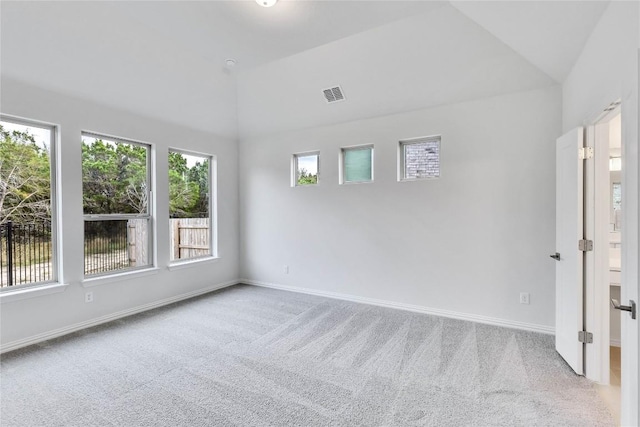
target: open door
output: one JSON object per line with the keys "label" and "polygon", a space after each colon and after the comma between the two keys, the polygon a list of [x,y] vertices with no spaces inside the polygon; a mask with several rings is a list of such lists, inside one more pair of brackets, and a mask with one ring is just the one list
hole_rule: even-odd
{"label": "open door", "polygon": [[[638,137],[640,132],[638,120],[640,114],[637,93],[622,100],[622,180],[623,184],[622,219],[623,224],[622,271],[621,304],[631,308],[634,302],[640,302],[639,240],[640,182],[639,176],[640,164],[640,154],[638,148]],[[621,349],[622,361],[621,396],[621,425],[640,425],[640,334],[639,315],[633,316],[631,312],[621,311]],[[640,50],[637,57],[640,63]]]}
{"label": "open door", "polygon": [[583,330],[583,253],[579,247],[579,241],[584,237],[583,218],[584,211],[583,198],[583,165],[584,129],[580,127],[569,132],[557,140],[556,155],[556,254],[551,255],[556,261],[556,349],[577,374],[584,374],[583,358],[584,344],[579,339],[579,335]]}

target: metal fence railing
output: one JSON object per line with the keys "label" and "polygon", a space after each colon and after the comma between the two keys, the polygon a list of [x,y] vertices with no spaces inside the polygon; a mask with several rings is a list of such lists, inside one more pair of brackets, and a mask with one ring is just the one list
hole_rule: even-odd
{"label": "metal fence railing", "polygon": [[32,283],[52,281],[54,277],[52,262],[52,246],[51,223],[46,220],[38,223],[18,224],[9,221],[0,225],[0,287],[4,287]]}
{"label": "metal fence railing", "polygon": [[[84,222],[84,272],[86,276],[104,274],[132,268],[148,266],[152,259],[150,254],[149,219],[135,219],[93,220]],[[56,277],[54,272],[51,221],[45,221],[37,223],[22,224],[9,221],[0,225],[0,288],[19,285],[53,281]],[[183,218],[172,219],[171,236],[171,261],[176,260],[211,255],[209,223],[209,218]]]}
{"label": "metal fence railing", "polygon": [[128,220],[106,220],[104,221],[86,221],[84,225],[84,251],[85,275],[99,274],[111,271],[115,271],[128,268],[130,265],[130,258],[128,252]]}
{"label": "metal fence railing", "polygon": [[104,219],[85,221],[84,226],[84,270],[85,276],[97,275],[146,266],[150,263],[148,230],[149,222],[148,218],[136,218],[134,219]]}

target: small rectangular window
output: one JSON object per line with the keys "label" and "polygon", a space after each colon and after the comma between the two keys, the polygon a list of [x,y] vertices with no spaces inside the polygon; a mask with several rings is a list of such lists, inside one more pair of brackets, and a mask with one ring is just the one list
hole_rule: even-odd
{"label": "small rectangular window", "polygon": [[169,204],[170,226],[170,261],[176,261],[209,256],[213,255],[213,240],[214,225],[212,213],[213,209],[213,201],[211,196],[212,180],[213,156],[194,154],[177,150],[169,150]]}
{"label": "small rectangular window", "polygon": [[151,172],[150,145],[117,138],[88,133],[82,133],[83,208],[84,212],[84,246],[85,276],[105,274],[149,266],[153,262],[152,245]]}
{"label": "small rectangular window", "polygon": [[439,135],[434,137],[418,138],[404,141],[400,141],[400,180],[412,180],[438,178],[440,175],[440,147],[441,139]]}
{"label": "small rectangular window", "polygon": [[368,146],[363,146],[344,148],[341,151],[341,158],[342,156],[341,166],[342,178],[341,183],[354,183],[371,182],[373,179],[373,145],[366,145]]}
{"label": "small rectangular window", "polygon": [[56,180],[55,165],[56,127],[3,116],[0,116],[0,288],[4,291],[51,282],[57,280],[57,263],[55,191]]}
{"label": "small rectangular window", "polygon": [[299,186],[314,185],[318,183],[319,169],[319,152],[313,152],[309,153],[295,154],[293,157],[293,182],[294,186]]}

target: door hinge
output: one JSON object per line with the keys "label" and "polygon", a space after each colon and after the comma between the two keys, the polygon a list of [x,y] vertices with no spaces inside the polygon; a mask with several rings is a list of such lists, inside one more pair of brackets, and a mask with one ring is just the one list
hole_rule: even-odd
{"label": "door hinge", "polygon": [[594,150],[593,147],[583,147],[579,148],[579,159],[584,160],[593,158],[594,154]]}
{"label": "door hinge", "polygon": [[578,331],[578,338],[579,342],[587,344],[589,344],[593,343],[593,333],[592,333],[585,331]]}
{"label": "door hinge", "polygon": [[589,251],[593,251],[593,240],[582,239],[578,241],[578,246],[579,250],[585,252]]}

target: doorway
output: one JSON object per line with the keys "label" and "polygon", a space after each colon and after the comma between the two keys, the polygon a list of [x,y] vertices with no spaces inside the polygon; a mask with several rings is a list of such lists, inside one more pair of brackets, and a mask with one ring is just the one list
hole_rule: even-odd
{"label": "doorway", "polygon": [[623,227],[622,208],[624,187],[622,177],[622,117],[620,103],[616,102],[611,105],[587,131],[587,145],[594,148],[594,161],[585,168],[585,234],[594,241],[594,251],[585,257],[585,274],[586,284],[585,307],[586,311],[585,322],[587,329],[599,330],[602,340],[594,340],[594,347],[586,350],[585,369],[587,376],[598,383],[598,391],[613,415],[618,426],[620,424],[621,402],[621,317],[625,313],[615,308],[611,302],[615,301],[620,305],[622,281],[622,231]]}
{"label": "doorway", "polygon": [[[573,129],[558,139],[556,145],[556,252],[550,256],[556,260],[556,350],[576,373],[585,376],[599,385],[601,394],[619,425],[626,394],[622,391],[628,383],[628,372],[624,378],[621,366],[625,366],[625,354],[634,349],[624,332],[627,313],[618,310],[632,307],[622,307],[620,296],[625,296],[625,281],[622,276],[623,268],[627,274],[622,255],[624,244],[622,236],[629,231],[624,228],[623,209],[630,196],[626,191],[622,127],[623,116],[619,100],[606,108],[590,126]],[[617,309],[612,308],[614,299]],[[627,347],[621,352],[621,345]]]}

